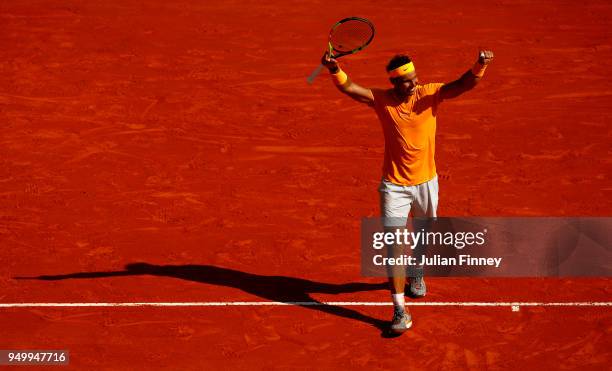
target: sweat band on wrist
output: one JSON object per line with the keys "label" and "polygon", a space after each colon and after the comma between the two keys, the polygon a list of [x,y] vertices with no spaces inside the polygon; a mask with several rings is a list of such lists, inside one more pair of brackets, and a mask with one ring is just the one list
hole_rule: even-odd
{"label": "sweat band on wrist", "polygon": [[335,73],[330,74],[331,77],[333,82],[337,85],[340,86],[344,84],[348,79],[348,77],[346,73],[340,69]]}
{"label": "sweat band on wrist", "polygon": [[482,78],[487,67],[487,65],[485,64],[481,64],[478,62],[476,62],[472,68],[471,71],[473,75],[479,78]]}

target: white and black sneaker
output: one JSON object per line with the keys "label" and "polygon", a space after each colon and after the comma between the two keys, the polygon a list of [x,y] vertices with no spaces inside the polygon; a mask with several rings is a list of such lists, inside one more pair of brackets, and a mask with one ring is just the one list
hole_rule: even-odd
{"label": "white and black sneaker", "polygon": [[409,281],[408,279],[409,284],[409,288],[410,296],[414,298],[418,298],[426,296],[426,285],[424,280],[424,276],[423,267],[412,267],[408,271]]}
{"label": "white and black sneaker", "polygon": [[410,277],[409,279],[410,285],[409,289],[412,296],[416,298],[424,297],[426,294],[426,285],[423,277],[421,276],[419,277]]}
{"label": "white and black sneaker", "polygon": [[395,307],[393,319],[390,328],[391,332],[396,334],[400,334],[404,332],[410,328],[412,324],[411,315],[404,310],[406,309],[399,307]]}

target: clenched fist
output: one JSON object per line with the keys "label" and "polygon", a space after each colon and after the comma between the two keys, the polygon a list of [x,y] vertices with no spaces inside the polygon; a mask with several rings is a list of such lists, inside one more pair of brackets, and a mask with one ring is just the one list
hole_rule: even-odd
{"label": "clenched fist", "polygon": [[329,51],[326,51],[322,57],[321,62],[321,64],[327,68],[330,72],[334,73],[338,71],[339,67],[337,60],[330,55]]}
{"label": "clenched fist", "polygon": [[480,64],[485,65],[489,64],[493,59],[494,58],[494,54],[492,51],[488,50],[480,50],[479,52],[479,56],[478,61]]}

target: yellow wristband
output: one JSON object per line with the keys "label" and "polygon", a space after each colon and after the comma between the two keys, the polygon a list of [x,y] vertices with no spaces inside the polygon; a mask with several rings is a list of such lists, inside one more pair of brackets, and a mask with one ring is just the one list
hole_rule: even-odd
{"label": "yellow wristband", "polygon": [[332,81],[337,85],[340,86],[344,84],[348,79],[348,78],[347,74],[343,71],[339,69],[336,73],[331,74]]}
{"label": "yellow wristband", "polygon": [[487,67],[487,65],[480,64],[479,62],[476,62],[472,68],[471,71],[473,75],[479,78],[482,78]]}

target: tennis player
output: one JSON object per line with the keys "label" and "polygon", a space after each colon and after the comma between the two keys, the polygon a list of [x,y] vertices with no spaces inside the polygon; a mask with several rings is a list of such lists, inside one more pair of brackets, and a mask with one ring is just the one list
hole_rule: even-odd
{"label": "tennis player", "polygon": [[[340,67],[336,59],[330,57],[329,52],[325,53],[322,59],[322,64],[327,67],[335,84],[340,91],[357,101],[373,107],[382,125],[385,143],[382,180],[379,188],[381,213],[385,220],[407,220],[409,214],[419,218],[435,218],[438,202],[438,182],[434,157],[437,110],[442,101],[455,98],[476,86],[494,56],[492,51],[481,50],[474,65],[458,79],[449,83],[436,83],[420,84],[413,62],[408,55],[396,55],[389,62],[386,69],[392,89],[369,89],[354,83]],[[394,333],[404,333],[412,324],[411,315],[405,307],[405,270],[401,269],[401,273],[394,272],[389,279],[394,309],[394,313],[390,329]],[[415,274],[409,274],[410,293],[416,297],[422,297],[427,293],[422,270],[417,269]]]}

